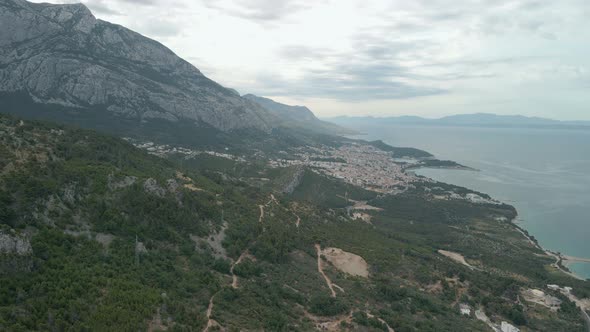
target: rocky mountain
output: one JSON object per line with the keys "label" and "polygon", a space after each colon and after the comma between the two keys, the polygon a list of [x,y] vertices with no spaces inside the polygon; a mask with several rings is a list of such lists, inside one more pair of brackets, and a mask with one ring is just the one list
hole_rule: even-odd
{"label": "rocky mountain", "polygon": [[334,134],[355,134],[353,130],[349,129],[318,119],[310,109],[305,106],[293,106],[280,103],[268,98],[258,96],[251,94],[247,94],[242,97],[258,104],[279,118],[290,126],[298,126],[315,131],[320,132]]}
{"label": "rocky mountain", "polygon": [[[56,5],[44,3],[31,3],[24,0],[0,0],[0,85],[0,100],[5,102],[2,109],[19,113],[19,105],[33,103],[51,108],[35,107],[35,112],[61,112],[82,114],[86,111],[93,112],[92,116],[109,118],[108,126],[119,119],[132,120],[139,124],[154,120],[163,120],[174,123],[187,122],[228,132],[238,129],[250,128],[267,132],[274,126],[277,119],[262,107],[242,97],[233,90],[225,88],[205,76],[196,68],[159,43],[121,26],[109,23],[95,18],[86,6],[79,4]],[[48,114],[33,114],[45,118],[53,118]]]}

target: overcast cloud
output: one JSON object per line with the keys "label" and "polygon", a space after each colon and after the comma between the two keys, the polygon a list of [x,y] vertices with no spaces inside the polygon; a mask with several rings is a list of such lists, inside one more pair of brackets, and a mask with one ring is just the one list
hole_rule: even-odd
{"label": "overcast cloud", "polygon": [[562,119],[590,119],[590,0],[545,1],[541,0],[416,0],[412,1],[320,0],[83,0],[98,18],[123,25],[161,42],[213,79],[244,94],[253,93],[289,103],[308,105],[318,116],[349,115],[393,115],[410,114],[430,117],[461,113],[486,112],[540,116]]}

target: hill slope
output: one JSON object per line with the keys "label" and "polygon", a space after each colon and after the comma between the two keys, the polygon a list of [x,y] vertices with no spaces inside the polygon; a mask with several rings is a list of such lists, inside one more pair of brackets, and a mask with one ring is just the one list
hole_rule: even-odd
{"label": "hill slope", "polygon": [[249,94],[242,96],[260,105],[281,119],[286,126],[296,126],[305,128],[312,131],[326,134],[345,135],[355,134],[356,132],[350,129],[338,126],[329,122],[319,120],[308,107],[302,106],[293,106],[279,103],[271,99],[257,96]]}
{"label": "hill slope", "polygon": [[[87,131],[0,116],[0,329],[13,331],[36,330],[212,330],[216,327],[227,330],[309,331],[313,330],[382,331],[487,331],[489,327],[477,318],[459,315],[458,303],[481,309],[497,324],[503,319],[530,331],[581,330],[584,324],[574,304],[556,292],[549,293],[563,301],[559,312],[522,300],[521,291],[531,288],[544,289],[547,282],[573,287],[575,296],[589,296],[589,286],[548,267],[554,260],[532,245],[505,219],[515,216],[510,206],[473,204],[466,201],[433,198],[446,192],[463,193],[467,190],[439,183],[416,183],[414,189],[398,195],[377,195],[307,169],[289,194],[269,191],[275,181],[282,187],[293,169],[267,168],[257,162],[241,161],[226,172],[214,167],[199,170],[149,155],[122,140]],[[466,264],[445,257],[449,253],[465,257]],[[265,177],[261,187],[248,184]]]}

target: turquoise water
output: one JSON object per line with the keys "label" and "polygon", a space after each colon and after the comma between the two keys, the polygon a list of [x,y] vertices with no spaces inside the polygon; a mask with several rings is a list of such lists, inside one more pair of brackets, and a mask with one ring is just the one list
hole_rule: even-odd
{"label": "turquoise water", "polygon": [[[501,128],[438,127],[426,126],[394,126],[364,125],[354,128],[367,134],[362,139],[380,139],[391,145],[415,147],[431,152],[439,159],[449,159],[480,170],[479,172],[436,169],[420,169],[417,173],[445,182],[462,186],[487,193],[495,198],[515,206],[519,214],[518,223],[536,237],[543,247],[572,256],[590,258],[590,131],[576,130]],[[569,266],[574,272],[586,278],[590,278],[590,263],[576,263]]]}

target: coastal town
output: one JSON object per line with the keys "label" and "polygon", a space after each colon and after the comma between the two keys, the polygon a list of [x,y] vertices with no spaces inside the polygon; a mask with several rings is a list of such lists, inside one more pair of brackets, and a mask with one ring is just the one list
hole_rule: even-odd
{"label": "coastal town", "polygon": [[[401,158],[390,151],[386,151],[362,142],[353,142],[337,146],[331,146],[323,145],[293,149],[282,158],[267,158],[267,165],[271,168],[280,168],[297,166],[305,167],[314,172],[339,179],[347,183],[381,194],[398,194],[410,189],[414,189],[417,185],[427,183],[433,184],[437,182],[427,177],[418,176],[412,171],[416,168],[429,166],[421,166],[424,162],[424,158]],[[178,155],[187,160],[202,155],[207,155],[230,160],[241,163],[245,163],[249,161],[246,157],[229,153],[227,148],[224,152],[205,150],[196,150],[170,145],[139,141],[127,138],[126,140],[138,148],[145,150],[150,154],[162,157]],[[436,200],[463,200],[478,204],[502,204],[499,201],[481,196],[475,193],[465,193],[461,194],[438,187],[424,187],[425,195]],[[264,154],[260,152],[255,156],[264,158]],[[438,160],[427,157],[426,161],[436,161]]]}
{"label": "coastal town", "polygon": [[270,167],[285,167],[299,165],[307,166],[316,172],[340,179],[348,183],[373,191],[381,193],[397,193],[412,187],[414,182],[421,181],[433,181],[425,178],[418,178],[413,172],[404,172],[404,163],[396,162],[391,152],[384,151],[367,144],[351,143],[336,147],[323,146],[301,149],[295,153],[296,159],[276,159],[269,162]]}

